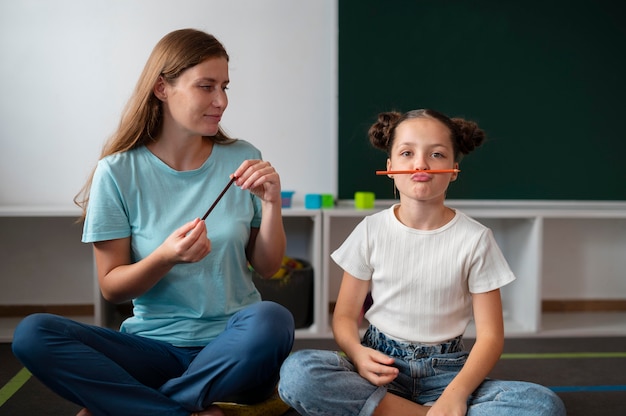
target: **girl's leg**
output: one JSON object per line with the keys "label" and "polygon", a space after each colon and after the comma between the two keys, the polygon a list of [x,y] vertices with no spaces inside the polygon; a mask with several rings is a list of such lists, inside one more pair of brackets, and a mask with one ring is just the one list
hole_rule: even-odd
{"label": "girl's leg", "polygon": [[385,387],[378,387],[373,385],[359,375],[352,364],[343,356],[335,352],[316,350],[302,350],[291,354],[283,364],[280,374],[279,392],[281,399],[291,406],[303,415],[372,415],[374,411],[387,392]]}
{"label": "girl's leg", "polygon": [[289,354],[293,345],[294,329],[294,321],[290,312],[282,306],[272,302],[260,302],[241,310],[231,318],[224,332],[203,349],[198,354],[183,374],[166,382],[160,389],[161,393],[183,404],[186,408],[200,410],[217,401],[233,401],[241,403],[252,403],[264,400],[274,392],[280,367],[283,361]]}
{"label": "girl's leg", "polygon": [[177,415],[186,416],[190,413],[178,403],[156,390],[165,381],[182,373],[187,365],[185,356],[177,355],[176,350],[167,344],[100,327],[83,324],[58,316],[46,314],[35,314],[27,317],[16,327],[12,346],[15,356],[42,382],[62,397],[87,408],[94,416],[111,414],[120,415]]}
{"label": "girl's leg", "polygon": [[505,381],[488,379],[484,381],[470,397],[467,416],[483,416],[490,415],[505,416],[509,415],[522,416],[565,416],[566,412],[563,402],[556,394],[546,387],[533,383],[517,381]]}

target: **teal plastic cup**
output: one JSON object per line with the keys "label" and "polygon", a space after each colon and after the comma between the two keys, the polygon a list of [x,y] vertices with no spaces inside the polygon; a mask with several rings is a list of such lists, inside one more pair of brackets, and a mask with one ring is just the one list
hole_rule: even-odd
{"label": "teal plastic cup", "polygon": [[292,191],[281,191],[281,204],[282,208],[287,208],[291,207],[293,194],[296,192]]}
{"label": "teal plastic cup", "polygon": [[322,195],[320,194],[306,194],[305,197],[305,208],[308,209],[320,209],[322,205]]}

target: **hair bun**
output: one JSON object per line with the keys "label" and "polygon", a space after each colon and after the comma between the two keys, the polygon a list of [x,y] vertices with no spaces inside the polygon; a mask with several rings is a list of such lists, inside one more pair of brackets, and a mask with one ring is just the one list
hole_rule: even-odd
{"label": "hair bun", "polygon": [[486,137],[485,132],[473,121],[460,118],[451,118],[456,128],[456,133],[458,140],[459,151],[466,155],[482,144]]}
{"label": "hair bun", "polygon": [[378,149],[388,151],[389,143],[391,135],[391,129],[402,115],[398,112],[384,112],[379,114],[376,122],[369,128],[368,132],[369,140],[374,147]]}

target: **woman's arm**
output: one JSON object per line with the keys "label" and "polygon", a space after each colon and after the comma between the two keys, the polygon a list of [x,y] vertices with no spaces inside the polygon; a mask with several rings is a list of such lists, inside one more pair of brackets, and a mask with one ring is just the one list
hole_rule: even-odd
{"label": "woman's arm", "polygon": [[466,411],[466,403],[469,396],[489,374],[498,361],[502,352],[504,343],[504,330],[500,289],[485,293],[473,294],[473,301],[474,319],[476,327],[476,341],[463,368],[450,384],[446,388],[441,396],[430,411],[429,416],[457,414],[464,415]]}
{"label": "woman's arm", "polygon": [[280,193],[281,188],[279,175],[268,162],[259,160],[248,160],[243,162],[234,174],[237,178],[236,183],[242,189],[249,189],[254,194],[261,199],[262,211],[262,218],[260,227],[251,229],[250,238],[246,250],[248,260],[259,275],[265,278],[271,277],[281,266],[286,247],[286,239],[282,217],[282,201]]}
{"label": "woman's arm", "polygon": [[137,297],[144,293],[154,286],[175,264],[195,262],[201,260],[210,252],[211,244],[207,237],[206,226],[199,218],[182,226],[169,236],[158,248],[145,258],[135,263],[131,263],[130,237],[126,238],[98,242],[94,243],[94,249],[98,280],[103,297],[112,303],[120,303]]}
{"label": "woman's arm", "polygon": [[360,375],[375,385],[379,386],[389,383],[396,378],[398,371],[395,367],[391,367],[394,360],[382,353],[373,349],[365,347],[361,344],[359,330],[359,320],[365,299],[370,287],[370,282],[358,279],[348,273],[344,273],[333,315],[332,326],[335,340],[340,348],[350,359],[356,367]]}

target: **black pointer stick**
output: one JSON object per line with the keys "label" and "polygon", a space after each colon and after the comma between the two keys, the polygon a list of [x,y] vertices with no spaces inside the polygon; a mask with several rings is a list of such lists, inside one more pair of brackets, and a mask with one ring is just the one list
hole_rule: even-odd
{"label": "black pointer stick", "polygon": [[220,200],[229,188],[237,178],[233,176],[225,187],[208,210],[204,215],[201,220],[205,220]]}

